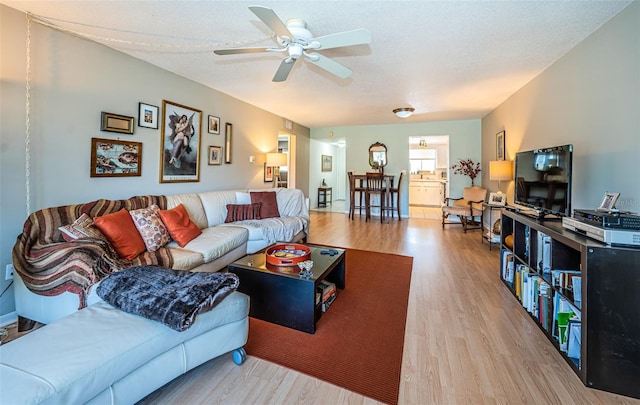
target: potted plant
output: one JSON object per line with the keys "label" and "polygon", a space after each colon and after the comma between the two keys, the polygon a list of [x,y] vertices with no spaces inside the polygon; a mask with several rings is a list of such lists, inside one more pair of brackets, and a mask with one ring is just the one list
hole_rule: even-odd
{"label": "potted plant", "polygon": [[451,168],[454,174],[460,174],[465,175],[470,177],[471,181],[471,186],[474,186],[474,181],[478,174],[481,172],[480,163],[476,163],[471,159],[458,159],[459,163],[452,165]]}

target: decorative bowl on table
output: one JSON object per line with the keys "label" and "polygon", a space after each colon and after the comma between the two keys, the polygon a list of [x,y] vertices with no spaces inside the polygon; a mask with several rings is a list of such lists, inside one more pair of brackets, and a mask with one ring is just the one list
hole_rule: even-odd
{"label": "decorative bowl on table", "polygon": [[311,255],[311,251],[309,247],[301,244],[290,243],[288,244],[277,244],[270,247],[265,251],[266,259],[266,263],[276,266],[294,266],[297,270],[297,264],[309,260]]}

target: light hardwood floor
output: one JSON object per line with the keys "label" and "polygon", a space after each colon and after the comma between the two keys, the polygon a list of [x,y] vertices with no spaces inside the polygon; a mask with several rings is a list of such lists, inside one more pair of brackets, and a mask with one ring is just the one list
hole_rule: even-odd
{"label": "light hardwood floor", "polygon": [[[399,404],[640,404],[638,400],[586,388],[501,282],[498,275],[498,249],[489,250],[486,243],[482,244],[479,231],[462,232],[459,226],[450,226],[443,231],[439,221],[423,219],[405,219],[387,224],[357,218],[350,222],[344,213],[312,211],[311,216],[311,234],[308,242],[413,256],[414,261],[405,336]],[[244,366],[236,366],[228,354],[200,366],[146,398],[143,403],[183,404],[240,403],[303,404],[369,404],[375,401],[280,366],[249,356]]]}

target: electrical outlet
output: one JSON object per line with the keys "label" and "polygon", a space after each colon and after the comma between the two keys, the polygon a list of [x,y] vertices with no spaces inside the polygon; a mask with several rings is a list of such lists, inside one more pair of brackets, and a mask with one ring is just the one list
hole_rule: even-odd
{"label": "electrical outlet", "polygon": [[6,267],[5,280],[12,280],[13,278],[14,268],[13,264],[7,264]]}

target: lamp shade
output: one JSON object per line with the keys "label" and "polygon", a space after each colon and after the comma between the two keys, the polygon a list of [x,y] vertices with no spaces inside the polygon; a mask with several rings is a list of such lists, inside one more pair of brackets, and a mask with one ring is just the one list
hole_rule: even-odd
{"label": "lamp shade", "polygon": [[490,161],[489,172],[489,176],[491,181],[497,181],[512,180],[512,161]]}
{"label": "lamp shade", "polygon": [[276,167],[287,166],[287,154],[283,153],[267,153],[266,156],[266,165],[272,167]]}

